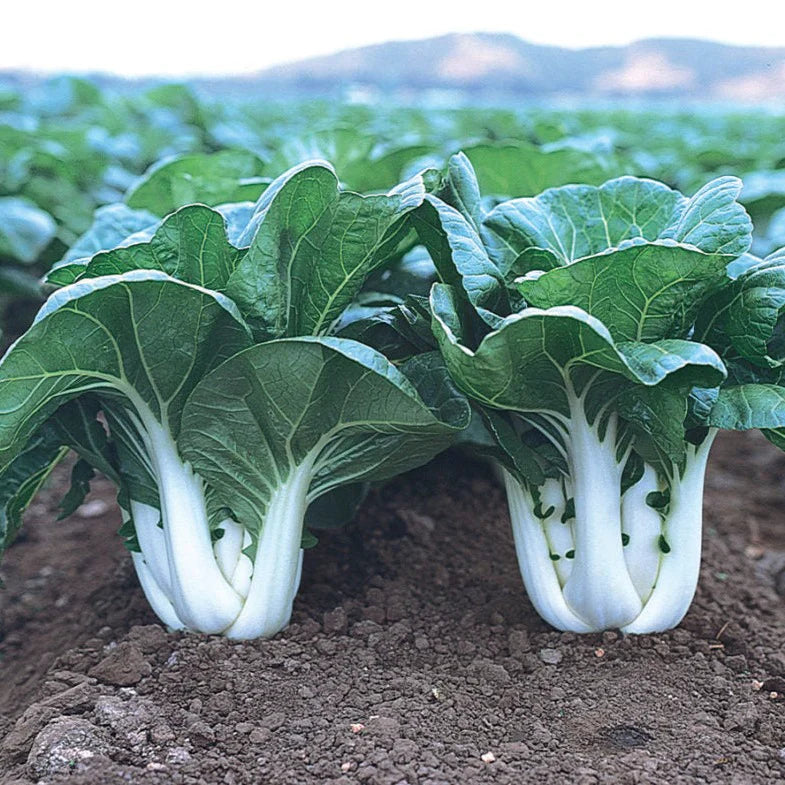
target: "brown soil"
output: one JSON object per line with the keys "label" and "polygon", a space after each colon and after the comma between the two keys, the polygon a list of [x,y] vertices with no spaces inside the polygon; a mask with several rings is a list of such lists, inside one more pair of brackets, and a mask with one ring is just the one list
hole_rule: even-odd
{"label": "brown soil", "polygon": [[483,466],[450,455],[375,492],[348,531],[326,535],[318,548],[308,553],[292,625],[275,640],[239,643],[193,635],[166,634],[147,608],[115,530],[118,522],[108,485],[99,485],[89,504],[68,522],[52,523],[53,492],[46,492],[31,511],[26,536],[8,554],[3,566],[0,702],[0,767],[5,783],[87,783],[308,785],[319,783],[389,785],[564,783],[725,783],[755,785],[785,780],[785,601],[785,528],[782,511],[785,458],[754,434],[722,438],[715,448],[707,486],[705,556],[698,597],[681,627],[668,634],[625,638],[615,634],[580,636],[555,632],[538,619],[525,597],[516,566],[502,493]]}

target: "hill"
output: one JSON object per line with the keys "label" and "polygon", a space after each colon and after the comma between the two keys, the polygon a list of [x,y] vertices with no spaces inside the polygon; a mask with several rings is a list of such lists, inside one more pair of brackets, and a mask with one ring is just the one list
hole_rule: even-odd
{"label": "hill", "polygon": [[559,94],[609,96],[682,96],[735,101],[771,101],[785,98],[785,48],[740,47],[693,39],[647,39],[626,46],[573,49],[530,44],[512,35],[480,33],[474,34],[452,34],[424,40],[391,42],[339,52],[265,70],[246,81],[277,88],[311,92],[330,91],[344,87],[402,91],[455,90],[473,93],[537,96]]}

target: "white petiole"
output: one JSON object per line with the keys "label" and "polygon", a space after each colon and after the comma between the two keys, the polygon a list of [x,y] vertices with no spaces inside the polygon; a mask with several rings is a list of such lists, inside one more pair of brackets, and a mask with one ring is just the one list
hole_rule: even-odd
{"label": "white petiole", "polygon": [[252,544],[251,536],[243,526],[228,518],[221,522],[222,536],[213,543],[208,521],[203,482],[179,456],[174,442],[167,430],[143,409],[138,426],[159,491],[160,509],[132,500],[130,512],[141,551],[133,554],[133,562],[145,595],[159,618],[171,629],[187,629],[209,634],[218,633],[241,639],[272,636],[289,623],[294,598],[299,586],[302,564],[301,538],[313,466],[313,455],[292,469],[288,477],[277,487],[267,507],[252,562],[245,552]]}
{"label": "white petiole", "polygon": [[[703,484],[708,456],[716,432],[712,430],[700,446],[690,446],[684,471],[675,467],[667,483],[647,464],[640,480],[621,495],[622,473],[629,453],[619,458],[616,415],[609,415],[601,432],[599,415],[589,424],[584,407],[586,391],[579,397],[567,383],[570,418],[558,423],[562,439],[559,447],[567,461],[569,477],[561,481],[549,479],[537,489],[542,511],[550,513],[542,520],[535,515],[535,496],[509,473],[503,472],[518,560],[526,591],[539,614],[555,628],[580,632],[620,629],[633,634],[671,629],[681,621],[695,593],[700,565]],[[666,515],[646,503],[650,492],[671,491]],[[574,500],[575,516],[567,525],[560,521],[570,494]]]}

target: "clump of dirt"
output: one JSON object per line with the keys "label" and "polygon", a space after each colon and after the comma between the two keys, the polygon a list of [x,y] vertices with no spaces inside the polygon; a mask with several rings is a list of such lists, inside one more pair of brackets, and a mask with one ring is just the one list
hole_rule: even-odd
{"label": "clump of dirt", "polygon": [[515,560],[503,496],[484,466],[451,454],[374,492],[349,530],[325,534],[319,547],[308,553],[292,625],[274,640],[238,643],[190,634],[167,634],[148,611],[118,538],[108,485],[97,488],[95,516],[51,524],[51,495],[36,504],[27,538],[8,554],[3,571],[9,587],[3,596],[3,677],[0,681],[0,710],[5,716],[0,768],[17,785],[37,780],[75,785],[129,781],[139,785],[217,783],[444,785],[483,783],[727,783],[756,785],[785,779],[785,599],[778,595],[774,556],[785,549],[782,503],[784,458],[755,435],[731,436],[717,442],[707,485],[705,556],[698,596],[683,625],[668,634],[624,637],[614,632],[584,636],[555,632],[537,618],[524,594]]}

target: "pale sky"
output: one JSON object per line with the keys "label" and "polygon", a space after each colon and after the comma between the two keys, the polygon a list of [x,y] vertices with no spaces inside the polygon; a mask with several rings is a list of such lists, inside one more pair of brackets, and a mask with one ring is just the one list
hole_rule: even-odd
{"label": "pale sky", "polygon": [[646,37],[696,37],[741,44],[785,47],[785,2],[781,0],[747,0],[724,11],[715,0],[579,0],[573,3],[554,0],[493,0],[487,3],[421,0],[323,0],[317,3],[292,0],[192,0],[188,2],[165,0],[4,0],[1,15],[0,70],[22,68],[42,72],[108,72],[131,76],[154,75],[234,74],[252,72],[274,65],[382,41],[424,38],[451,32],[510,32],[532,42],[572,47],[623,44]]}

